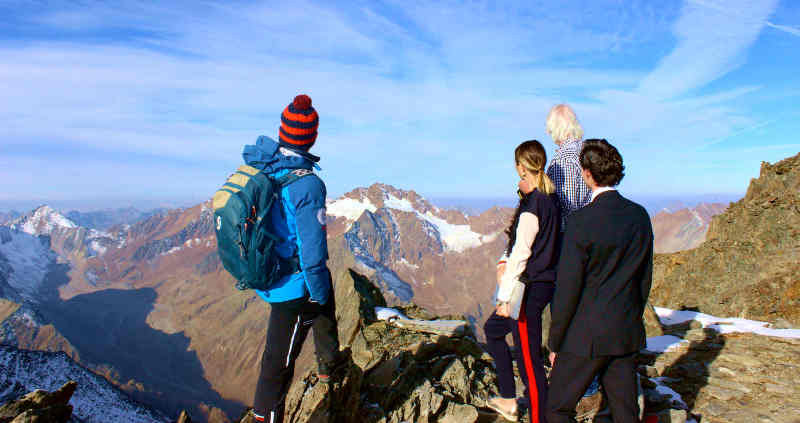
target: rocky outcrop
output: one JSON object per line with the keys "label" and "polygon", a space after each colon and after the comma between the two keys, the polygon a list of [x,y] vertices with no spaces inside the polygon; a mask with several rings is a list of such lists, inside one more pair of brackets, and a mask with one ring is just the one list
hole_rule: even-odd
{"label": "rocky outcrop", "polygon": [[[467,326],[456,336],[436,335],[429,329],[440,320],[413,304],[398,308],[402,313],[414,319],[428,319],[428,323],[415,326],[405,325],[401,322],[376,320],[375,307],[385,306],[385,298],[369,279],[351,270],[346,278],[340,278],[336,288],[337,313],[340,341],[349,353],[347,362],[338,368],[329,383],[320,382],[314,370],[308,370],[293,383],[286,400],[286,421],[299,423],[314,422],[372,422],[389,423],[412,422],[503,422],[502,418],[485,407],[489,396],[497,395],[495,370],[491,357],[482,350]],[[578,408],[582,421],[590,421],[601,406],[600,395],[582,401]],[[240,423],[252,423],[252,418],[245,414]],[[521,393],[522,382],[516,380]]]}
{"label": "rocky outcrop", "polygon": [[71,418],[73,407],[68,404],[77,387],[77,382],[69,381],[60,388],[52,393],[42,390],[36,390],[18,399],[0,406],[0,423],[67,423]]}
{"label": "rocky outcrop", "polygon": [[666,333],[676,336],[684,342],[662,354],[640,354],[640,360],[648,412],[659,415],[662,422],[683,423],[690,416],[697,421],[719,423],[748,422],[767,422],[796,423],[800,414],[800,391],[796,382],[800,376],[800,339],[770,337],[747,333],[722,334],[709,327],[703,327],[697,320],[666,328]]}
{"label": "rocky outcrop", "polygon": [[696,308],[705,313],[720,315],[731,315],[757,320],[774,322],[787,321],[793,326],[800,326],[800,154],[774,164],[762,163],[759,178],[752,180],[744,199],[730,205],[727,211],[713,218],[705,242],[698,248],[673,254],[656,256],[651,300],[654,304],[671,308]]}
{"label": "rocky outcrop", "polygon": [[[386,304],[384,297],[367,278],[350,270],[348,280],[339,282],[335,288],[341,340],[344,346],[350,349],[350,360],[333,376],[333,384],[320,383],[313,370],[308,371],[292,385],[287,400],[287,422],[398,422],[407,421],[422,422],[445,421],[474,422],[485,413],[484,404],[489,395],[495,394],[495,374],[489,357],[468,332],[466,336],[450,337],[398,327],[388,322],[376,320],[374,308]],[[411,306],[402,310],[413,317],[420,317],[420,310]]]}

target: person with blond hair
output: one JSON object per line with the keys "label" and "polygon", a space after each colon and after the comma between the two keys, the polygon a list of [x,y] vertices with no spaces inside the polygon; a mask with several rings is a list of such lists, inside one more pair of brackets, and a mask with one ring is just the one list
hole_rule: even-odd
{"label": "person with blond hair", "polygon": [[546,130],[558,147],[547,169],[547,174],[555,185],[560,207],[562,220],[562,231],[566,230],[566,223],[570,214],[588,204],[591,198],[591,191],[582,178],[582,172],[579,161],[579,155],[583,144],[582,140],[584,132],[572,108],[565,104],[558,104],[551,109],[546,120]]}
{"label": "person with blond hair", "polygon": [[[515,166],[520,179],[520,200],[512,221],[506,232],[509,239],[505,255],[498,264],[498,283],[496,308],[484,325],[488,350],[494,359],[498,376],[499,397],[490,398],[487,405],[509,420],[516,420],[518,416],[515,387],[510,349],[505,339],[510,331],[513,335],[515,344],[523,353],[517,364],[526,387],[530,405],[530,423],[544,423],[544,407],[547,402],[547,382],[540,347],[542,340],[542,313],[553,296],[559,252],[559,243],[561,219],[555,185],[545,173],[546,153],[540,141],[530,140],[522,143],[515,149]],[[524,282],[525,286],[517,321],[511,318],[510,302],[516,281]]]}

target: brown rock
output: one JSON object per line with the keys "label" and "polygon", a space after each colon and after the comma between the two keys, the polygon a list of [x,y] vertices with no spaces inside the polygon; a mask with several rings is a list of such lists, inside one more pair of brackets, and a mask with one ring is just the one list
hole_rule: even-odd
{"label": "brown rock", "polygon": [[28,422],[43,422],[64,423],[70,419],[72,412],[72,406],[68,404],[77,387],[77,383],[71,380],[57,390],[51,393],[43,390],[37,390],[30,393],[17,400],[13,401],[0,406],[0,423],[17,422],[15,423]]}
{"label": "brown rock", "polygon": [[192,421],[188,413],[185,410],[181,412],[177,421],[177,423],[191,423]]}

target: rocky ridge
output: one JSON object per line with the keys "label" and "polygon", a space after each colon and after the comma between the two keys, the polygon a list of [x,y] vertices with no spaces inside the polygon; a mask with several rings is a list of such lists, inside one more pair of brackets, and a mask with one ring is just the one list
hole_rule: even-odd
{"label": "rocky ridge", "polygon": [[[40,409],[54,404],[52,399],[35,400],[47,396],[42,393],[29,395],[27,399],[23,398],[27,392],[37,389],[48,391],[61,391],[53,394],[57,398],[66,398],[56,410],[50,410],[61,416],[66,413],[66,417],[73,415],[76,420],[84,423],[117,422],[153,423],[169,421],[164,415],[132,400],[128,395],[116,388],[103,378],[91,372],[79,365],[63,352],[26,351],[7,346],[0,346],[0,404],[8,402],[5,407],[0,407],[0,422],[10,421],[3,418],[12,418],[25,411],[27,402],[33,408]],[[43,418],[39,422],[67,421]],[[38,420],[19,420],[19,422],[34,421]]]}
{"label": "rocky ridge", "polygon": [[798,327],[800,323],[800,154],[774,164],[762,163],[759,177],[752,180],[744,198],[730,206],[724,213],[713,217],[704,243],[697,248],[668,255],[656,255],[651,299],[654,304],[676,309],[695,308],[703,312],[716,315],[732,314],[738,317],[772,322],[778,325]]}

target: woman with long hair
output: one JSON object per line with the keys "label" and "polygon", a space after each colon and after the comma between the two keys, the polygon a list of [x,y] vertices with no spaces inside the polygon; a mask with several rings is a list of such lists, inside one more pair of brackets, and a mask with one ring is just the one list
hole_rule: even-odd
{"label": "woman with long hair", "polygon": [[[498,379],[499,397],[490,398],[487,405],[508,419],[515,421],[518,417],[516,394],[510,349],[504,338],[511,331],[515,344],[522,352],[517,364],[525,384],[530,403],[530,423],[545,423],[544,410],[547,399],[547,384],[540,347],[542,336],[542,312],[553,297],[557,263],[559,258],[561,217],[554,185],[543,169],[547,161],[545,150],[539,141],[531,140],[522,143],[515,150],[515,166],[520,179],[520,200],[511,223],[506,231],[509,241],[504,255],[498,263],[498,285],[495,310],[484,325],[488,349],[496,364]],[[509,302],[517,280],[526,284],[518,320],[511,320]]]}

